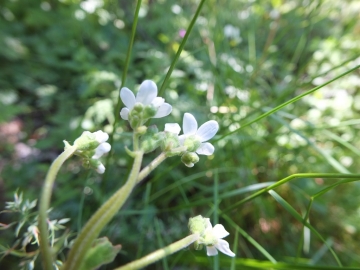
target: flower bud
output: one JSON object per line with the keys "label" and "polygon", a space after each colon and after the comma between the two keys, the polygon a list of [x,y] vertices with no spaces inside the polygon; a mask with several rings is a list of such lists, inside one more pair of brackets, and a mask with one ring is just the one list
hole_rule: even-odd
{"label": "flower bud", "polygon": [[137,104],[136,102],[133,108],[132,113],[136,113],[138,114],[142,112],[143,112],[144,108],[144,105],[141,103],[137,102]]}
{"label": "flower bud", "polygon": [[193,152],[187,152],[181,157],[181,161],[188,167],[193,167],[195,163],[197,163],[199,160],[199,158],[197,154]]}
{"label": "flower bud", "polygon": [[161,141],[161,137],[159,135],[157,127],[155,125],[151,125],[153,126],[148,127],[146,132],[140,139],[140,149],[144,151],[144,153],[148,153],[153,151],[160,146]]}
{"label": "flower bud", "polygon": [[190,152],[195,152],[200,146],[201,145],[201,141],[195,136],[190,136],[186,138],[184,142],[184,146],[188,149],[186,150]]}
{"label": "flower bud", "polygon": [[144,115],[143,113],[144,119],[148,119],[153,117],[155,116],[157,112],[157,108],[151,104],[152,105],[145,106],[144,111]]}
{"label": "flower bud", "polygon": [[77,148],[77,150],[84,151],[93,150],[100,144],[95,133],[92,133],[88,131],[84,131],[79,138],[74,141],[74,146],[78,147]]}
{"label": "flower bud", "polygon": [[201,235],[203,234],[205,230],[208,226],[208,219],[203,217],[200,215],[197,216],[192,218],[189,218],[189,220],[188,227],[191,233],[198,233]]}

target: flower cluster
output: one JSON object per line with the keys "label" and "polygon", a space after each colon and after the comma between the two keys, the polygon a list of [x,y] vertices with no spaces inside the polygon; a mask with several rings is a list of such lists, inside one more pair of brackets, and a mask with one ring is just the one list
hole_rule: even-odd
{"label": "flower cluster", "polygon": [[223,253],[234,258],[235,254],[230,250],[228,242],[222,239],[223,238],[229,235],[229,234],[225,229],[223,225],[217,224],[213,227],[211,223],[209,218],[205,218],[200,215],[189,219],[189,228],[192,233],[198,233],[200,236],[199,240],[196,241],[195,246],[196,249],[201,249],[202,245],[206,246],[208,256],[214,256],[218,254],[218,250]]}
{"label": "flower cluster", "polygon": [[[220,127],[217,122],[213,120],[208,121],[198,128],[198,124],[194,116],[189,113],[185,113],[183,119],[183,134],[179,136],[181,128],[177,123],[171,123],[165,124],[164,132],[158,132],[157,128],[149,127],[141,139],[141,146],[145,153],[155,150],[159,145],[168,156],[180,155],[183,163],[188,167],[193,167],[199,160],[198,154],[203,155],[212,155],[214,152],[214,146],[207,141],[214,137]],[[157,96],[157,88],[155,83],[149,80],[145,80],[140,86],[139,91],[136,97],[128,88],[122,88],[120,92],[120,96],[126,107],[121,110],[120,114],[123,119],[129,121],[130,125],[134,130],[138,130],[150,118],[160,118],[169,115],[172,109],[171,105],[165,102],[163,98]]]}
{"label": "flower cluster", "polygon": [[[98,173],[102,174],[105,172],[105,168],[103,164],[98,159],[111,150],[111,145],[106,142],[110,136],[108,134],[100,130],[93,133],[88,131],[84,131],[80,137],[74,141],[74,146],[76,146],[77,150],[75,154],[83,158],[83,164],[86,168],[90,167],[95,169]],[[65,143],[65,149],[69,145],[66,141]]]}
{"label": "flower cluster", "polygon": [[120,115],[124,120],[128,120],[132,128],[134,129],[144,124],[148,119],[153,118],[159,118],[164,117],[170,114],[172,110],[172,106],[165,102],[163,98],[157,96],[158,90],[156,85],[153,81],[145,80],[140,86],[139,90],[136,96],[136,98],[132,91],[125,87],[121,88],[120,95],[121,99],[126,107],[121,110]]}

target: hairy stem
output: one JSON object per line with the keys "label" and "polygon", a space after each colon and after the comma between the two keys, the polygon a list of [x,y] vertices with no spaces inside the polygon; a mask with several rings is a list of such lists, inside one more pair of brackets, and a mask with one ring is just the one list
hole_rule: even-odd
{"label": "hairy stem", "polygon": [[38,223],[40,243],[40,248],[42,260],[43,268],[46,270],[53,270],[53,255],[50,247],[48,241],[49,237],[47,219],[47,212],[49,208],[51,197],[53,185],[57,174],[63,164],[69,157],[73,155],[77,148],[74,146],[70,146],[61,154],[54,160],[49,169],[45,179],[40,200],[39,212]]}
{"label": "hairy stem", "polygon": [[194,242],[199,239],[199,234],[195,233],[186,237],[163,248],[151,253],[144,257],[140,259],[136,260],[118,268],[114,269],[115,270],[133,270],[142,268],[146,266],[178,251],[188,246]]}
{"label": "hairy stem", "polygon": [[68,258],[62,269],[67,270],[76,270],[80,269],[87,251],[90,249],[93,242],[98,236],[107,223],[112,219],[125,202],[129,196],[137,182],[138,176],[142,161],[143,153],[142,151],[132,152],[134,159],[133,166],[126,183],[110,198],[104,203],[90,219],[84,227],[80,234],[78,236],[72,248],[69,253]]}

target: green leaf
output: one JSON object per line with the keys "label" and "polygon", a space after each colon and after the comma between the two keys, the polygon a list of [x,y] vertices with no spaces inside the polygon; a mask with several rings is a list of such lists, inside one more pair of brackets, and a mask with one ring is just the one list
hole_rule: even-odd
{"label": "green leaf", "polygon": [[85,260],[81,268],[81,270],[89,270],[96,269],[102,265],[112,262],[121,248],[121,246],[119,245],[113,246],[111,242],[109,241],[107,237],[103,237],[96,240],[95,241],[92,248],[88,251],[85,257]]}

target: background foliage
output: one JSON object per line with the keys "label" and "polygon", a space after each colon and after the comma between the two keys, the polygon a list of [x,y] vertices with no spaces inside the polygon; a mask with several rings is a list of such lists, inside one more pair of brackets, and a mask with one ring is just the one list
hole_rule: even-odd
{"label": "background foliage", "polygon": [[[255,184],[273,182],[295,173],[320,172],[359,173],[360,74],[357,70],[276,113],[243,129],[239,129],[242,125],[291,98],[325,82],[359,64],[360,5],[359,1],[338,1],[324,0],[308,1],[292,0],[254,1],[207,0],[164,93],[167,102],[173,105],[172,118],[153,122],[161,130],[165,122],[182,122],[183,113],[192,112],[201,124],[210,118],[220,122],[220,130],[215,145],[215,155],[201,160],[194,168],[187,168],[175,157],[166,161],[143,183],[136,188],[129,201],[103,233],[123,247],[114,265],[119,265],[148,253],[187,235],[187,218],[200,214],[221,222],[231,234],[227,239],[235,249],[237,268],[253,259],[267,260],[261,252],[240,235],[236,225],[243,229],[277,260],[284,262],[295,262],[298,252],[298,245],[302,236],[302,225],[297,221],[268,194],[232,210],[221,212],[245,197]],[[130,144],[130,128],[121,120],[113,131],[114,115],[132,24],[134,5],[133,1],[77,0],[28,1],[10,0],[0,6],[0,163],[1,205],[12,198],[16,190],[22,191],[29,200],[36,199],[49,164],[63,149],[62,140],[74,141],[84,129],[94,131],[100,129],[115,133],[114,154],[109,161],[107,178],[85,171],[76,158],[71,159],[58,177],[54,190],[52,219],[69,218],[68,228],[76,232],[102,202],[121,186],[132,164],[123,149]],[[194,0],[171,1],[143,1],[126,86],[135,91],[143,79],[153,79],[159,87],[182,39],[182,32],[188,25],[199,2]],[[354,182],[339,186],[316,200],[310,214],[310,222],[332,246],[345,266],[360,266],[359,244],[360,236],[360,183]],[[229,258],[206,258],[205,253],[190,250],[180,252],[148,268],[151,269],[190,269],[229,268]],[[320,179],[296,179],[275,190],[301,214],[305,213],[309,197],[336,180]],[[322,241],[311,235],[298,261],[306,264],[331,266],[337,264]],[[7,255],[0,263],[7,269],[16,269],[19,260]],[[6,232],[1,235],[1,245],[7,247],[16,239]],[[1,222],[5,224],[17,219],[14,215],[1,214]],[[146,157],[145,162],[152,160],[154,153]]]}

